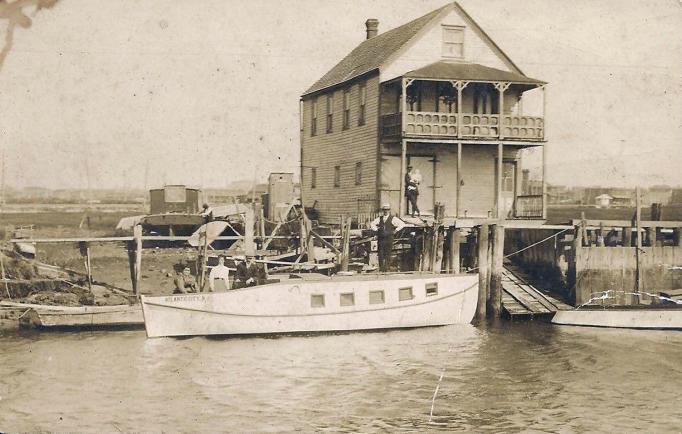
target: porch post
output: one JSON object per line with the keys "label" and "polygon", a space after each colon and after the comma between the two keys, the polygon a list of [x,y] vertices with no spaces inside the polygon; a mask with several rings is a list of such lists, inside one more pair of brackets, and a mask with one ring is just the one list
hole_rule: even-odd
{"label": "porch post", "polygon": [[503,122],[504,100],[504,93],[509,87],[511,83],[505,82],[499,82],[494,84],[495,88],[499,91],[498,108],[498,134],[500,139],[504,139],[503,130]]}
{"label": "porch post", "polygon": [[460,138],[462,137],[461,131],[462,123],[462,92],[464,88],[469,84],[465,81],[451,81],[451,83],[457,90],[457,137]]}
{"label": "porch post", "polygon": [[547,219],[547,186],[545,177],[546,175],[546,164],[547,166],[546,157],[546,144],[543,144],[542,147],[542,219],[545,220]]}
{"label": "porch post", "polygon": [[498,160],[497,169],[496,202],[496,218],[501,219],[503,218],[501,210],[502,198],[502,179],[503,157],[503,143],[498,141]]}
{"label": "porch post", "polygon": [[404,215],[406,201],[405,196],[405,184],[404,182],[407,168],[406,157],[407,141],[403,138],[401,141],[401,159],[400,182],[400,189],[399,208],[399,216],[402,218]]}
{"label": "porch post", "polygon": [[457,181],[456,188],[456,212],[455,216],[458,218],[460,216],[461,198],[460,200],[461,194],[461,188],[462,178],[461,174],[462,166],[462,143],[460,140],[457,144],[457,166],[456,183]]}
{"label": "porch post", "polygon": [[406,91],[407,87],[410,83],[403,77],[401,80],[401,124],[401,163],[399,184],[400,186],[400,193],[398,210],[400,218],[404,216],[405,198],[405,188],[404,181],[406,173],[406,153],[407,143],[405,139],[405,132],[406,110],[407,106],[406,101]]}
{"label": "porch post", "polygon": [[[542,216],[543,220],[547,220],[547,199],[546,172],[546,157],[546,150],[547,144],[543,142],[542,147]],[[546,108],[547,86],[543,84],[542,88],[543,94],[543,141],[546,136]]]}

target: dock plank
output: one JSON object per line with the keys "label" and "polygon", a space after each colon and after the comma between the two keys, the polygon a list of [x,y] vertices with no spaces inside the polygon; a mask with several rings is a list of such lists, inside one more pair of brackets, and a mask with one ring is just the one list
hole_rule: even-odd
{"label": "dock plank", "polygon": [[502,284],[503,288],[502,301],[503,307],[507,313],[513,317],[518,316],[539,317],[552,315],[559,310],[568,310],[573,308],[569,305],[551,296],[547,291],[543,291],[537,288],[531,276],[512,264],[506,264],[502,276]]}

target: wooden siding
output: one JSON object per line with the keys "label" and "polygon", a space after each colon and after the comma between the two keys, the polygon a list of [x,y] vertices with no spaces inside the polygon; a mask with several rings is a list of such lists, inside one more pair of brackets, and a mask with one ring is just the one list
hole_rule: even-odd
{"label": "wooden siding", "polygon": [[397,57],[383,65],[381,69],[381,80],[386,81],[401,76],[406,72],[420,68],[431,63],[443,60],[442,51],[442,25],[464,26],[464,56],[462,60],[471,63],[475,63],[499,69],[512,71],[503,58],[498,55],[468,23],[458,12],[453,10],[432,26],[424,33],[411,41]]}
{"label": "wooden siding", "polygon": [[[495,163],[497,156],[497,145],[465,144],[462,147],[462,179],[464,184],[461,188],[460,218],[466,213],[467,217],[487,217],[489,212],[493,212],[495,205],[496,178]],[[449,217],[456,217],[457,175],[457,144],[408,144],[408,155],[435,156],[437,160],[435,175],[435,201],[445,205],[445,215]],[[505,160],[518,160],[520,155],[518,147],[505,146],[503,156]],[[400,156],[400,147],[397,145],[382,145],[382,154]],[[430,180],[425,180],[424,185],[428,186],[434,183]],[[517,192],[519,187],[520,178],[517,170]],[[397,179],[393,187],[400,184]],[[428,190],[422,194],[432,194]]]}
{"label": "wooden siding", "polygon": [[[378,122],[378,98],[379,80],[377,74],[366,79],[366,92],[365,125],[358,126],[359,104],[359,85],[363,81],[355,81],[348,85],[350,89],[350,128],[343,130],[343,87],[334,90],[333,133],[326,133],[326,93],[318,95],[317,136],[311,136],[312,108],[312,98],[306,98],[302,104],[302,165],[301,188],[304,205],[311,208],[317,200],[316,208],[319,212],[321,223],[338,223],[339,215],[353,215],[358,212],[359,200],[361,208],[376,207],[377,146]],[[362,162],[362,185],[355,185],[355,170],[357,162]],[[340,166],[341,177],[340,187],[334,187],[334,166]],[[316,188],[311,188],[311,167],[317,168]]]}

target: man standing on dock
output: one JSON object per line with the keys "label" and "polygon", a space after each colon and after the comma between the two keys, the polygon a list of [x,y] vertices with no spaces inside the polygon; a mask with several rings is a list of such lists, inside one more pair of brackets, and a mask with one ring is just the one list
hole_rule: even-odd
{"label": "man standing on dock", "polygon": [[390,212],[391,208],[390,204],[386,203],[381,206],[382,211],[382,215],[375,219],[371,224],[371,229],[377,233],[379,266],[381,272],[387,272],[390,265],[393,243],[394,234],[402,229],[406,224],[396,216],[392,216]]}

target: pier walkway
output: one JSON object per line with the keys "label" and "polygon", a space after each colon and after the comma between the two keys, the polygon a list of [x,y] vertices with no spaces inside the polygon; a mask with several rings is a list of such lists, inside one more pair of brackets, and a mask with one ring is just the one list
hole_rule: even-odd
{"label": "pier walkway", "polygon": [[516,266],[506,262],[502,276],[502,284],[503,288],[502,299],[503,310],[513,319],[551,318],[557,310],[572,310],[574,308],[550,295],[546,288],[540,289],[541,285],[535,283],[531,277]]}

